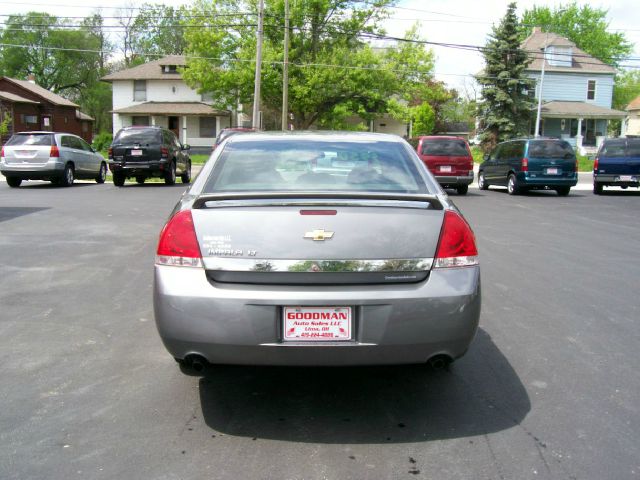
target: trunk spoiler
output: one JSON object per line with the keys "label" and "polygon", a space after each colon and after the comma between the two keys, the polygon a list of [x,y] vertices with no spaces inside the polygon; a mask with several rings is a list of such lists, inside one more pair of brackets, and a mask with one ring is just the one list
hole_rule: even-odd
{"label": "trunk spoiler", "polygon": [[224,193],[202,194],[196,198],[190,208],[195,209],[207,208],[207,202],[224,202],[224,206],[234,206],[234,202],[242,202],[248,200],[255,200],[260,201],[260,205],[268,206],[277,205],[334,205],[338,204],[351,205],[359,201],[368,202],[372,201],[387,202],[398,202],[427,203],[435,210],[443,210],[443,206],[438,196],[431,194],[410,194],[386,192],[376,193],[366,192],[350,192],[346,193],[336,192],[248,192],[236,193],[232,192]]}

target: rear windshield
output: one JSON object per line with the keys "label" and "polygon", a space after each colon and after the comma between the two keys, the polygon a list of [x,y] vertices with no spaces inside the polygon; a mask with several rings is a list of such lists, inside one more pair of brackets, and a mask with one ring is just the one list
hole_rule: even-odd
{"label": "rear windshield", "polygon": [[529,157],[538,158],[562,158],[567,159],[574,158],[575,155],[572,147],[567,141],[551,140],[537,140],[529,142],[528,155]]}
{"label": "rear windshield", "polygon": [[340,191],[418,193],[428,192],[409,148],[398,142],[344,141],[314,141],[285,139],[285,140],[245,141],[227,144],[210,176],[204,189],[205,193],[223,192],[264,191],[270,192],[287,191],[313,192],[324,191]]}
{"label": "rear windshield", "polygon": [[53,143],[53,134],[18,134],[12,136],[5,145],[8,146],[16,145],[23,146],[51,146]]}
{"label": "rear windshield", "polygon": [[423,141],[422,150],[422,155],[441,156],[470,156],[466,146],[466,142],[462,140],[444,139],[435,140],[431,139]]}
{"label": "rear windshield", "polygon": [[607,157],[636,157],[640,156],[640,139],[630,139],[628,140],[614,140],[605,142],[598,156]]}
{"label": "rear windshield", "polygon": [[113,141],[113,144],[141,144],[139,145],[155,143],[161,143],[161,131],[156,129],[151,130],[143,129],[128,129],[126,130],[120,130],[116,135]]}

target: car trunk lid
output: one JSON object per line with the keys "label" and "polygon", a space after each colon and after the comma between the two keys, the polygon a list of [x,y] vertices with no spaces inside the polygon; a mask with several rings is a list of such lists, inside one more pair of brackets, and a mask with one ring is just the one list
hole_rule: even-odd
{"label": "car trunk lid", "polygon": [[441,156],[421,155],[421,158],[426,165],[433,174],[439,176],[445,176],[449,175],[453,176],[468,175],[468,172],[473,169],[473,162],[472,157],[466,156]]}
{"label": "car trunk lid", "polygon": [[416,199],[404,201],[379,199],[355,200],[342,199],[293,202],[287,199],[238,199],[195,203],[192,212],[194,225],[208,277],[213,281],[239,283],[310,284],[403,283],[424,280],[428,275],[437,246],[443,219],[443,211],[437,202]]}
{"label": "car trunk lid", "polygon": [[41,146],[17,145],[15,146],[9,146],[5,147],[5,162],[8,164],[23,164],[42,165],[47,163],[50,160],[51,146]]}

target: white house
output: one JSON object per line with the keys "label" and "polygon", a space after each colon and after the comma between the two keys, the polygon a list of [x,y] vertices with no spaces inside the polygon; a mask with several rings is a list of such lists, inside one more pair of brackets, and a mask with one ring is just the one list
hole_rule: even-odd
{"label": "white house", "polygon": [[195,151],[209,151],[215,140],[217,134],[221,129],[231,125],[231,111],[214,109],[211,100],[186,84],[177,70],[187,64],[183,56],[174,55],[113,73],[102,78],[102,80],[113,84],[113,128],[114,134],[122,127],[134,125],[151,125],[164,127],[174,132],[183,144],[189,143]]}
{"label": "white house", "polygon": [[626,108],[628,114],[625,122],[626,134],[629,135],[640,136],[640,96],[637,96]]}

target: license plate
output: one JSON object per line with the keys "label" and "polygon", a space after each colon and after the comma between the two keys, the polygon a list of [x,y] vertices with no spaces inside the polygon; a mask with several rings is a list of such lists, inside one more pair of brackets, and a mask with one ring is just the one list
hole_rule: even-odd
{"label": "license plate", "polygon": [[440,171],[446,173],[448,173],[452,172],[452,167],[450,166],[440,166]]}
{"label": "license plate", "polygon": [[136,149],[135,150],[131,150],[131,155],[134,156],[142,156],[143,152],[142,150]]}
{"label": "license plate", "polygon": [[557,175],[559,172],[558,168],[547,168],[546,171],[547,174],[550,175]]}
{"label": "license plate", "polygon": [[619,181],[625,182],[629,182],[636,181],[635,177],[634,177],[630,175],[621,175]]}
{"label": "license plate", "polygon": [[284,307],[283,312],[284,341],[342,341],[351,340],[352,322],[352,307]]}

